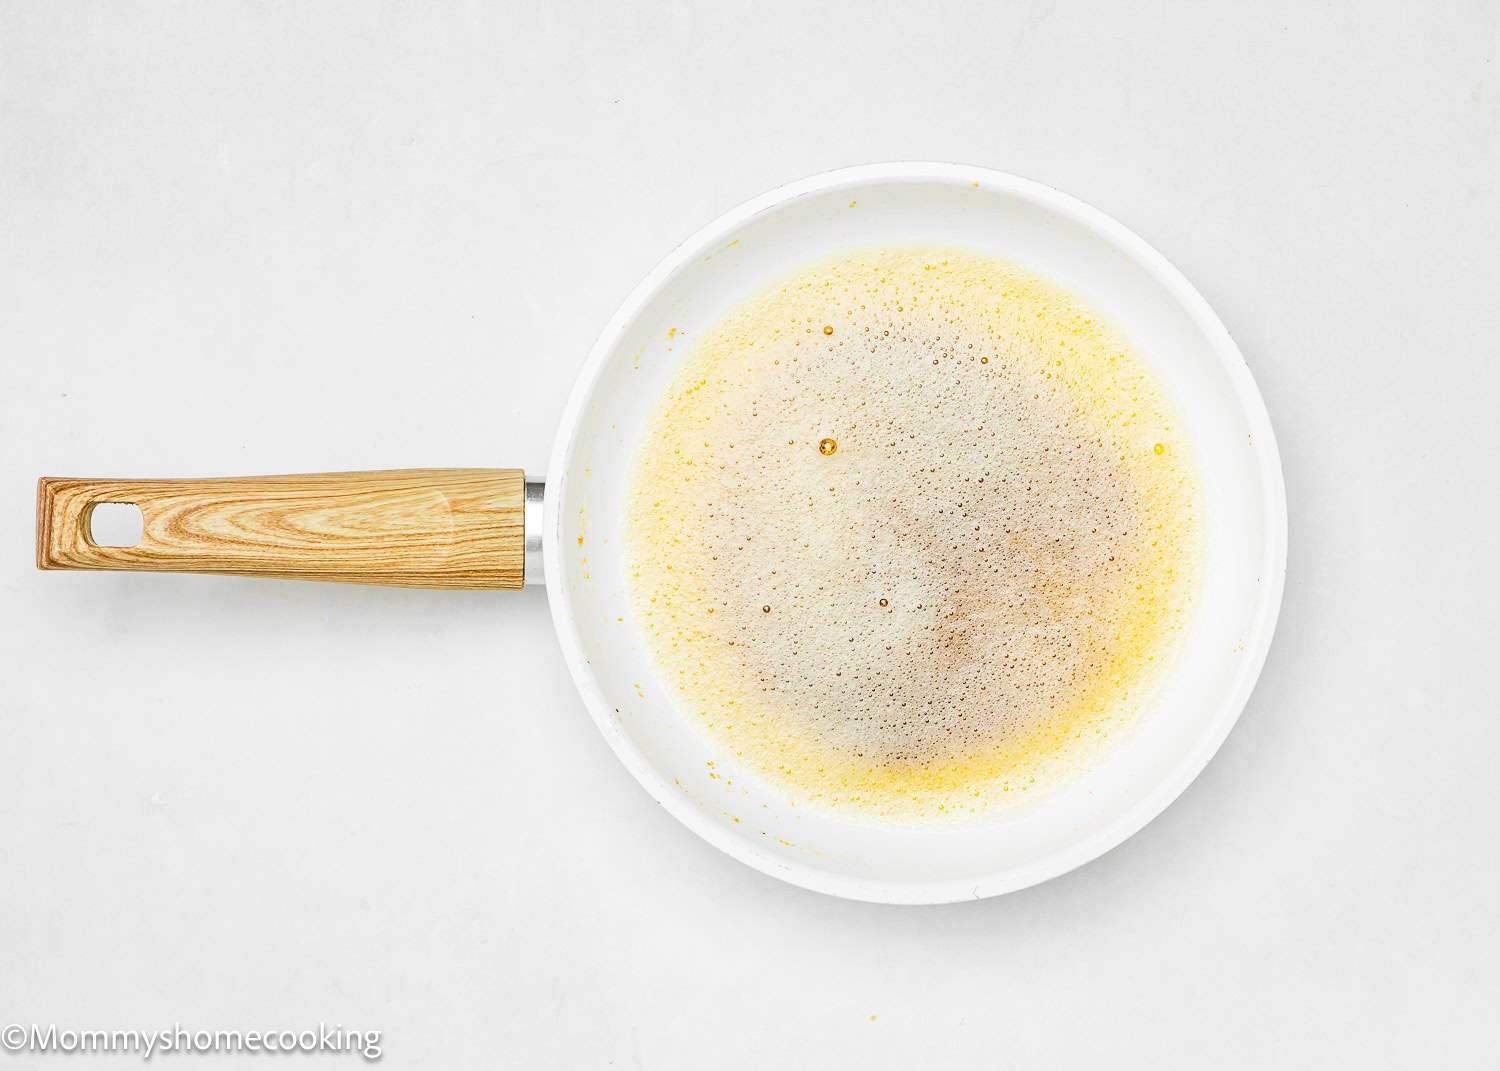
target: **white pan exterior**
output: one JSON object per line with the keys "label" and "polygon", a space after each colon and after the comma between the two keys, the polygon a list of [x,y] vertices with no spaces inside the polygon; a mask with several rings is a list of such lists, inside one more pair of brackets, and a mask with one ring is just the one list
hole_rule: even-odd
{"label": "white pan exterior", "polygon": [[[597,340],[567,406],[550,461],[541,537],[553,620],[576,683],[604,737],[643,786],[671,813],[715,846],[761,871],[811,889],[872,902],[935,903],[997,895],[1052,878],[1109,851],[1154,818],[1192,781],[1224,740],[1248,699],[1269,647],[1281,598],[1287,547],[1285,492],[1271,425],[1248,368],[1222,324],[1190,283],[1145,242],[1100,212],[1045,186],[985,169],[941,164],[884,164],[845,169],[793,183],[728,212],[673,251],[632,293]],[[744,299],[786,273],[839,251],[911,242],[957,245],[1019,262],[1073,291],[1113,320],[1162,379],[1195,445],[1205,494],[1207,540],[1198,609],[1182,654],[1142,722],[1091,774],[1026,812],[965,825],[890,827],[792,806],[717,746],[673,700],[656,675],[632,610],[623,538],[628,484],[639,437],[671,374],[698,337]]]}

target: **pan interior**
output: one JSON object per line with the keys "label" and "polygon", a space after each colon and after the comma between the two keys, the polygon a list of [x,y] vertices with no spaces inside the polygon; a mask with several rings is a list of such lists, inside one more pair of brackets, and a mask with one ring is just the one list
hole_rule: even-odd
{"label": "pan interior", "polygon": [[[937,165],[891,165],[837,173],[788,188],[732,213],[683,245],[642,284],[601,337],[564,420],[549,476],[545,542],[549,591],[560,636],[590,710],[623,761],[667,808],[717,846],[771,874],[823,891],[880,901],[937,901],[995,894],[1043,880],[1109,849],[1155,815],[1197,774],[1234,722],[1259,669],[1273,627],[1284,557],[1284,517],[1279,466],[1265,413],[1239,353],[1199,296],[1149,249],[1106,218],[1048,189],[990,172]],[[625,540],[633,460],[662,393],[694,342],[743,301],[779,278],[841,252],[902,245],[961,248],[1016,263],[1066,289],[1107,316],[1160,378],[1193,446],[1202,487],[1203,537],[1199,606],[1175,664],[1131,734],[1088,774],[1034,805],[948,828],[894,823],[792,803],[784,790],[744,768],[676,705],[653,665],[630,595],[631,563]]]}

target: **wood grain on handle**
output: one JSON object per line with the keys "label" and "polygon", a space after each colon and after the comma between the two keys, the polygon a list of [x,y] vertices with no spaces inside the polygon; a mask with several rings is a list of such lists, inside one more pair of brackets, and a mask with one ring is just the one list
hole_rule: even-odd
{"label": "wood grain on handle", "polygon": [[[517,469],[414,469],[366,472],[179,480],[106,480],[42,478],[38,487],[37,563],[40,569],[133,570],[225,574],[435,588],[520,589],[524,579],[524,475]],[[140,508],[145,528],[139,543],[129,547],[98,547],[90,536],[89,515],[97,503],[132,503]]]}

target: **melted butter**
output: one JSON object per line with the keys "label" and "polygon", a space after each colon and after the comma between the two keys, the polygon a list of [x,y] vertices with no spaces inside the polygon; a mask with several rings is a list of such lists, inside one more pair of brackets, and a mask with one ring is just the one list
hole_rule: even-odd
{"label": "melted butter", "polygon": [[[1186,627],[1198,573],[1199,497],[1189,451],[1162,389],[1148,367],[1103,319],[1072,296],[1013,265],[953,250],[894,249],[834,259],[789,278],[744,303],[696,345],[662,399],[637,460],[628,530],[633,600],[663,681],[708,734],[751,769],[799,802],[890,818],[950,817],[1014,805],[1071,781],[1132,723]],[[843,429],[812,452],[798,446],[831,427]]]}

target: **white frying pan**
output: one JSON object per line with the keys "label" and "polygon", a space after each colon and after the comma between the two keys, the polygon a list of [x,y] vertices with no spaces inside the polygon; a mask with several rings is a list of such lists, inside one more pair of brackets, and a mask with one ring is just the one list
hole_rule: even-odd
{"label": "white frying pan", "polygon": [[[1194,288],[1146,243],[1107,216],[1047,187],[993,171],[944,164],[885,164],[837,171],[788,185],[736,208],[694,235],[650,273],[607,325],[582,370],[557,435],[545,489],[514,470],[435,470],[189,481],[41,480],[37,560],[42,568],[149,569],[448,587],[509,587],[546,582],[555,628],[579,691],[619,759],[666,809],[715,846],[766,873],[811,889],[871,901],[922,903],[985,897],[1029,886],[1093,859],[1141,829],[1185,788],[1219,747],[1247,700],[1271,641],[1282,592],[1287,541],[1284,487],[1271,425],[1250,373],[1226,330]],[[962,246],[1016,261],[1056,281],[1107,315],[1162,378],[1194,446],[1205,496],[1206,540],[1203,585],[1185,648],[1140,725],[1090,774],[1020,813],[953,826],[890,826],[796,807],[717,747],[674,704],[655,671],[631,610],[623,537],[631,463],[653,407],[692,340],[744,299],[785,274],[839,251],[913,242]],[[90,533],[90,511],[99,502],[135,502],[143,512],[146,533],[132,548],[97,547]]]}

